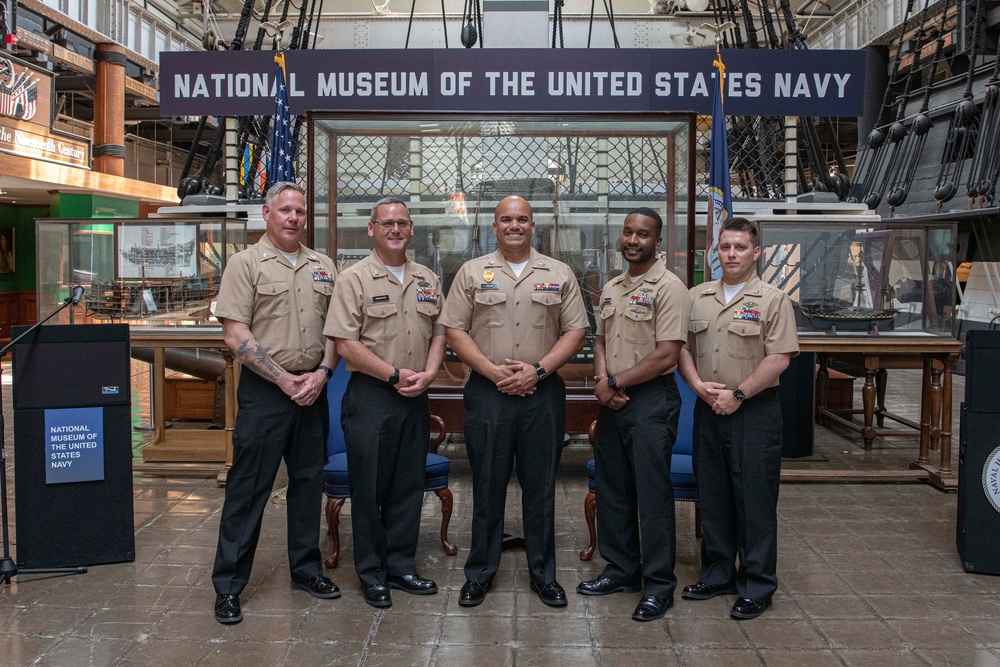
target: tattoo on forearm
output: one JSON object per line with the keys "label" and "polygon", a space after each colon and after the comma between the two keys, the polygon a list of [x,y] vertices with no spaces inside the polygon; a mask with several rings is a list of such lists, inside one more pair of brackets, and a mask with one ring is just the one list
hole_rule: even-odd
{"label": "tattoo on forearm", "polygon": [[241,362],[248,365],[257,370],[266,378],[272,381],[276,381],[280,374],[280,369],[273,361],[265,349],[259,344],[255,347],[251,345],[250,339],[244,339],[241,343],[237,351],[237,355]]}

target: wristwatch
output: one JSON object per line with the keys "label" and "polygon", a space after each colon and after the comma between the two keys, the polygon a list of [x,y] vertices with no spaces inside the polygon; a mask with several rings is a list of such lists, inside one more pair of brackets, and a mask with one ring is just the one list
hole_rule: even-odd
{"label": "wristwatch", "polygon": [[329,366],[321,365],[316,369],[324,371],[326,375],[327,381],[332,377],[333,371]]}
{"label": "wristwatch", "polygon": [[541,365],[540,363],[536,363],[532,366],[534,366],[536,376],[536,380],[540,381],[546,377],[547,377],[547,373],[545,369]]}
{"label": "wristwatch", "polygon": [[616,378],[613,374],[607,377],[607,386],[613,390],[617,390],[618,387]]}
{"label": "wristwatch", "polygon": [[400,377],[400,372],[398,368],[394,368],[393,372],[388,379],[388,383],[391,385],[396,385],[399,381]]}
{"label": "wristwatch", "polygon": [[745,393],[738,387],[733,390],[733,396],[737,401],[742,402],[746,397]]}

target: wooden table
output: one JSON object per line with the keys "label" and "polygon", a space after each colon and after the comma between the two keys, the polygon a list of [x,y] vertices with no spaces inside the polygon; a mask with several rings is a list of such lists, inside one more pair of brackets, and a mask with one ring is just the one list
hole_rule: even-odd
{"label": "wooden table", "polygon": [[[143,461],[148,462],[218,462],[224,464],[218,474],[219,483],[223,485],[232,461],[232,437],[236,413],[236,383],[233,354],[225,343],[221,326],[211,327],[143,327],[130,327],[131,347],[154,349],[153,374],[151,392],[154,426],[154,438],[152,443],[143,448]],[[224,430],[166,429],[164,405],[165,385],[165,348],[207,348],[219,350],[225,359],[224,382]]]}
{"label": "wooden table", "polygon": [[[862,434],[865,450],[871,450],[874,437],[919,437],[919,455],[910,468],[926,470],[935,486],[946,489],[957,487],[957,476],[951,466],[952,404],[952,384],[953,366],[961,347],[960,342],[951,338],[919,334],[882,336],[809,334],[799,336],[801,352],[816,352],[819,364],[818,376],[819,400],[817,415],[821,420],[830,419]],[[889,412],[884,406],[886,369],[922,369],[920,422],[916,423]],[[827,367],[831,358],[845,361],[864,368],[865,380],[862,390],[863,410],[832,410],[826,404]],[[907,429],[884,429],[885,418],[901,424]],[[849,417],[857,412],[863,414],[863,424],[858,424]],[[937,464],[931,463],[930,454],[931,450],[941,452]]]}

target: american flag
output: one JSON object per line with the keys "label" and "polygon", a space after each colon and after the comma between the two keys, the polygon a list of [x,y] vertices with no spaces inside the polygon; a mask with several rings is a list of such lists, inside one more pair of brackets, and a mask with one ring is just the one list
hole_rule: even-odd
{"label": "american flag", "polygon": [[0,84],[0,114],[26,121],[32,119],[37,109],[37,81],[32,79],[29,71],[23,71],[10,86]]}
{"label": "american flag", "polygon": [[272,121],[272,128],[270,140],[270,158],[267,177],[267,187],[282,181],[295,182],[295,161],[296,147],[293,140],[292,124],[290,115],[284,52],[279,50],[274,59],[276,66],[276,82],[275,109]]}

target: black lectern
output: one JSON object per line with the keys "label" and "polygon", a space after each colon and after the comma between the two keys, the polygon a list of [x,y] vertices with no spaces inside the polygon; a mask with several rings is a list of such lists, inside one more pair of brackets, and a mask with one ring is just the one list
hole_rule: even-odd
{"label": "black lectern", "polygon": [[[51,325],[37,328],[13,346],[15,437],[15,490],[18,567],[23,569],[87,565],[135,560],[133,511],[129,326],[107,323],[103,325]],[[16,339],[27,327],[14,327],[11,335]]]}

